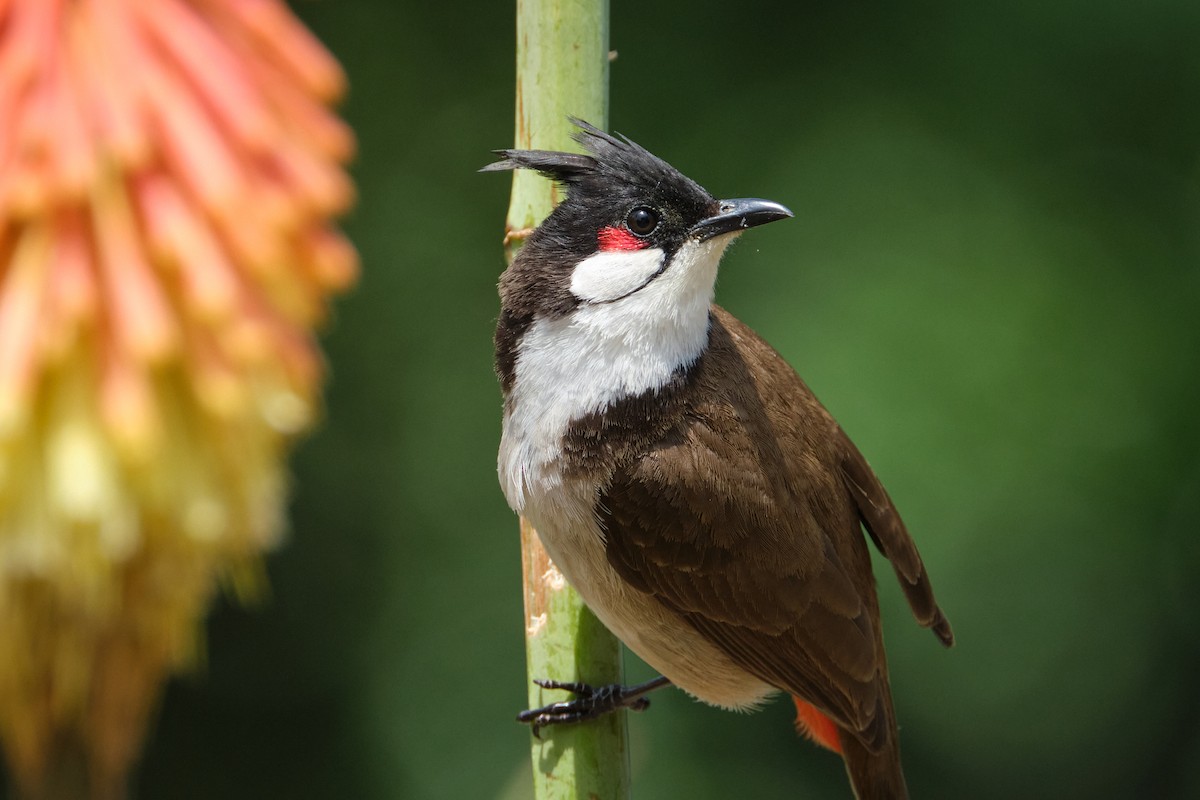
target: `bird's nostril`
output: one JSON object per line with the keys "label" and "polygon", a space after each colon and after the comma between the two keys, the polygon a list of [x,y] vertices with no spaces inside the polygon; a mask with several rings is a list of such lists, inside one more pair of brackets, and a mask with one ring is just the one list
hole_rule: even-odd
{"label": "bird's nostril", "polygon": [[728,213],[734,209],[734,205],[730,203],[723,203],[720,207],[720,211],[724,213]]}

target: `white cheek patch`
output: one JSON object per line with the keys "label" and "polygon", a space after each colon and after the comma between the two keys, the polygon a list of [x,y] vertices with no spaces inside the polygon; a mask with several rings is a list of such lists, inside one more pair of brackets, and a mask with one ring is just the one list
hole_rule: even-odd
{"label": "white cheek patch", "polygon": [[647,248],[640,250],[602,251],[580,262],[572,273],[570,289],[574,296],[585,302],[598,303],[609,302],[625,296],[643,287],[662,269],[664,258],[664,252],[658,248]]}

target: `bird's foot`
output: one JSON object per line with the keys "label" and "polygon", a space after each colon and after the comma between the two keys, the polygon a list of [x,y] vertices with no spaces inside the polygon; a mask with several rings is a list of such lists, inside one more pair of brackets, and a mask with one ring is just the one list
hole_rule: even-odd
{"label": "bird's foot", "polygon": [[523,711],[517,717],[517,721],[530,724],[534,736],[540,738],[540,729],[550,725],[588,721],[623,708],[635,711],[642,711],[649,707],[650,701],[645,694],[670,682],[664,676],[645,683],[629,687],[618,684],[612,684],[595,687],[581,682],[562,682],[550,680],[534,680],[541,688],[565,690],[575,695],[574,699],[550,704],[542,707]]}

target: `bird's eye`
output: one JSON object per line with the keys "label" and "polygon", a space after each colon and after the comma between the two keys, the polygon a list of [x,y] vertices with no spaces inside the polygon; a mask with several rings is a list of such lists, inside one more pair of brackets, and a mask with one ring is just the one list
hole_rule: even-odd
{"label": "bird's eye", "polygon": [[654,209],[643,206],[639,206],[631,211],[626,220],[626,225],[631,232],[638,236],[646,236],[652,233],[657,227],[660,220],[659,215]]}

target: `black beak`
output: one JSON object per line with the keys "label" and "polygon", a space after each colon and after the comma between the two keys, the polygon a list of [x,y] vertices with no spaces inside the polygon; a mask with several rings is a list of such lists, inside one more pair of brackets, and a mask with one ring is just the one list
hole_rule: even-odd
{"label": "black beak", "polygon": [[690,229],[689,233],[700,241],[704,241],[720,235],[746,229],[793,216],[792,212],[782,205],[768,200],[748,198],[719,201],[719,214],[702,220]]}

